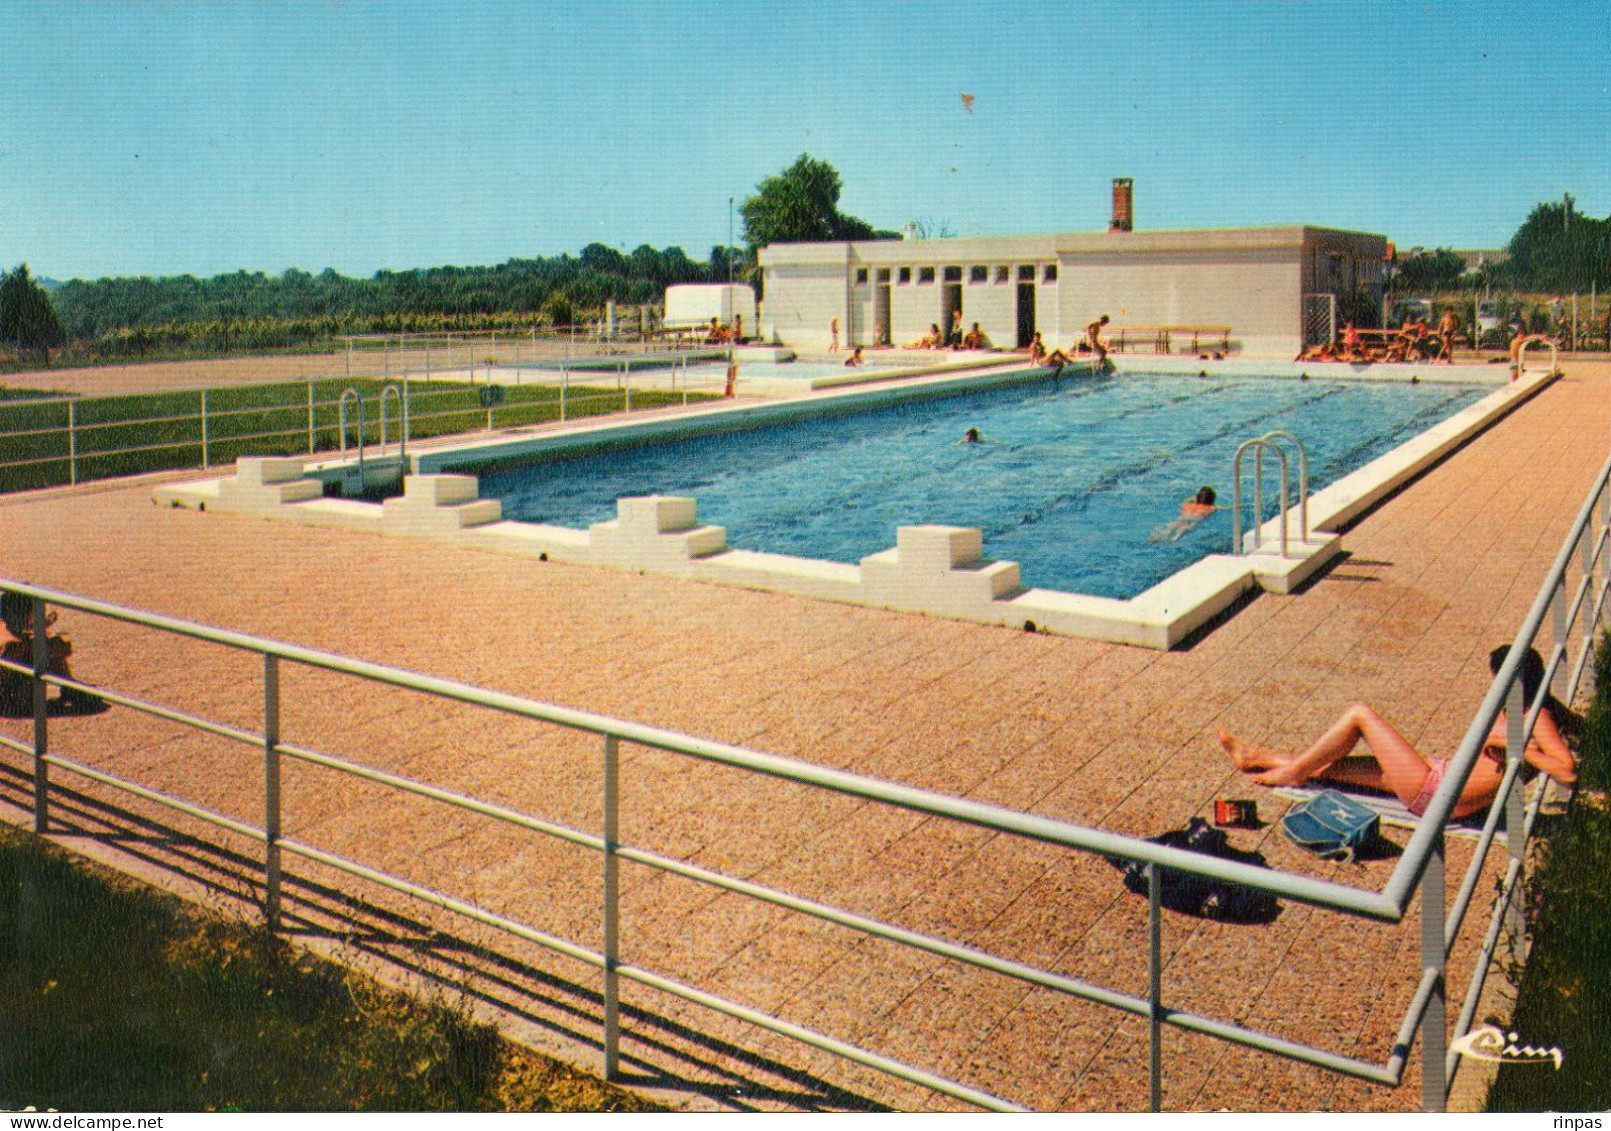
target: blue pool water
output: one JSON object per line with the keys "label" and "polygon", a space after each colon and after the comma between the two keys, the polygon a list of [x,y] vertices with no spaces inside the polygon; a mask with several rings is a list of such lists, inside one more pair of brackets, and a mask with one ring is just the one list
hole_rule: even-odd
{"label": "blue pool water", "polygon": [[[1239,377],[1126,376],[1053,380],[568,460],[519,466],[481,475],[482,496],[501,498],[507,518],[582,528],[614,517],[617,496],[670,493],[697,497],[701,522],[726,526],[729,546],[850,563],[893,545],[898,526],[931,523],[981,527],[987,557],[1017,561],[1025,586],[1129,598],[1209,553],[1229,550],[1231,515],[1216,513],[1178,541],[1154,541],[1148,536],[1178,515],[1180,502],[1207,483],[1230,505],[1232,456],[1241,442],[1275,428],[1296,433],[1309,451],[1312,490],[1318,490],[1473,402],[1487,390],[1475,387]],[[958,444],[968,427],[979,427],[986,443]]]}

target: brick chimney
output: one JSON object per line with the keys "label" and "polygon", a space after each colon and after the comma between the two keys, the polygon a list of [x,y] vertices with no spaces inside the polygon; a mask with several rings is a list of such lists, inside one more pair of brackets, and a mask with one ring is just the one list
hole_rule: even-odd
{"label": "brick chimney", "polygon": [[1109,232],[1127,232],[1133,230],[1133,179],[1126,177],[1113,179],[1112,198],[1112,216]]}

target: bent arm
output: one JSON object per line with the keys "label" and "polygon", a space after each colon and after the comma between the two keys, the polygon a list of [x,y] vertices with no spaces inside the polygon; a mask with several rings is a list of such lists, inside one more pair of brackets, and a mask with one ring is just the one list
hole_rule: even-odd
{"label": "bent arm", "polygon": [[1540,711],[1526,754],[1527,761],[1538,769],[1548,774],[1563,785],[1573,785],[1576,780],[1575,758],[1566,743],[1549,711],[1545,709]]}

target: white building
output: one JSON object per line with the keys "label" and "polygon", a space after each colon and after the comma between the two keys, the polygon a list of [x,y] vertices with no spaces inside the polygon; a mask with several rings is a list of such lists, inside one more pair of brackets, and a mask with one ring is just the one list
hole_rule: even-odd
{"label": "white building", "polygon": [[933,323],[949,330],[953,311],[960,310],[965,328],[977,321],[993,347],[1024,346],[1037,328],[1049,346],[1068,347],[1099,314],[1107,313],[1116,327],[1228,327],[1233,353],[1291,358],[1307,342],[1330,337],[1334,309],[1339,323],[1349,296],[1360,296],[1380,310],[1384,236],[1304,226],[1135,232],[1121,228],[1118,211],[1109,232],[771,245],[758,253],[763,272],[762,333],[797,348],[826,349],[832,320],[838,318],[842,344],[901,344],[921,338]]}

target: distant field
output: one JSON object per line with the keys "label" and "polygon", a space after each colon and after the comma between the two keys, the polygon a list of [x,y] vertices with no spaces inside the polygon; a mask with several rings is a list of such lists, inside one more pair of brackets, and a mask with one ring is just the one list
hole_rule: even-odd
{"label": "distant field", "polygon": [[[368,444],[380,442],[379,394],[387,384],[381,380],[343,378],[214,388],[207,392],[208,421],[204,454],[199,391],[85,398],[72,403],[74,435],[70,443],[68,402],[30,403],[16,397],[51,395],[43,390],[0,390],[0,492],[66,484],[79,481],[190,467],[228,465],[241,455],[290,455],[339,449],[339,398],[345,387],[357,388],[366,400],[364,436]],[[487,429],[490,413],[480,400],[486,387],[435,382],[411,390],[411,439]],[[497,386],[506,399],[492,408],[490,422],[498,428],[537,424],[561,418],[561,390],[550,385]],[[618,412],[627,406],[624,392],[574,386],[565,397],[566,418]],[[681,393],[633,390],[632,407],[651,408],[684,401]],[[391,398],[388,439],[394,444],[399,437],[398,402]],[[349,405],[348,443],[357,443],[356,410]]]}

